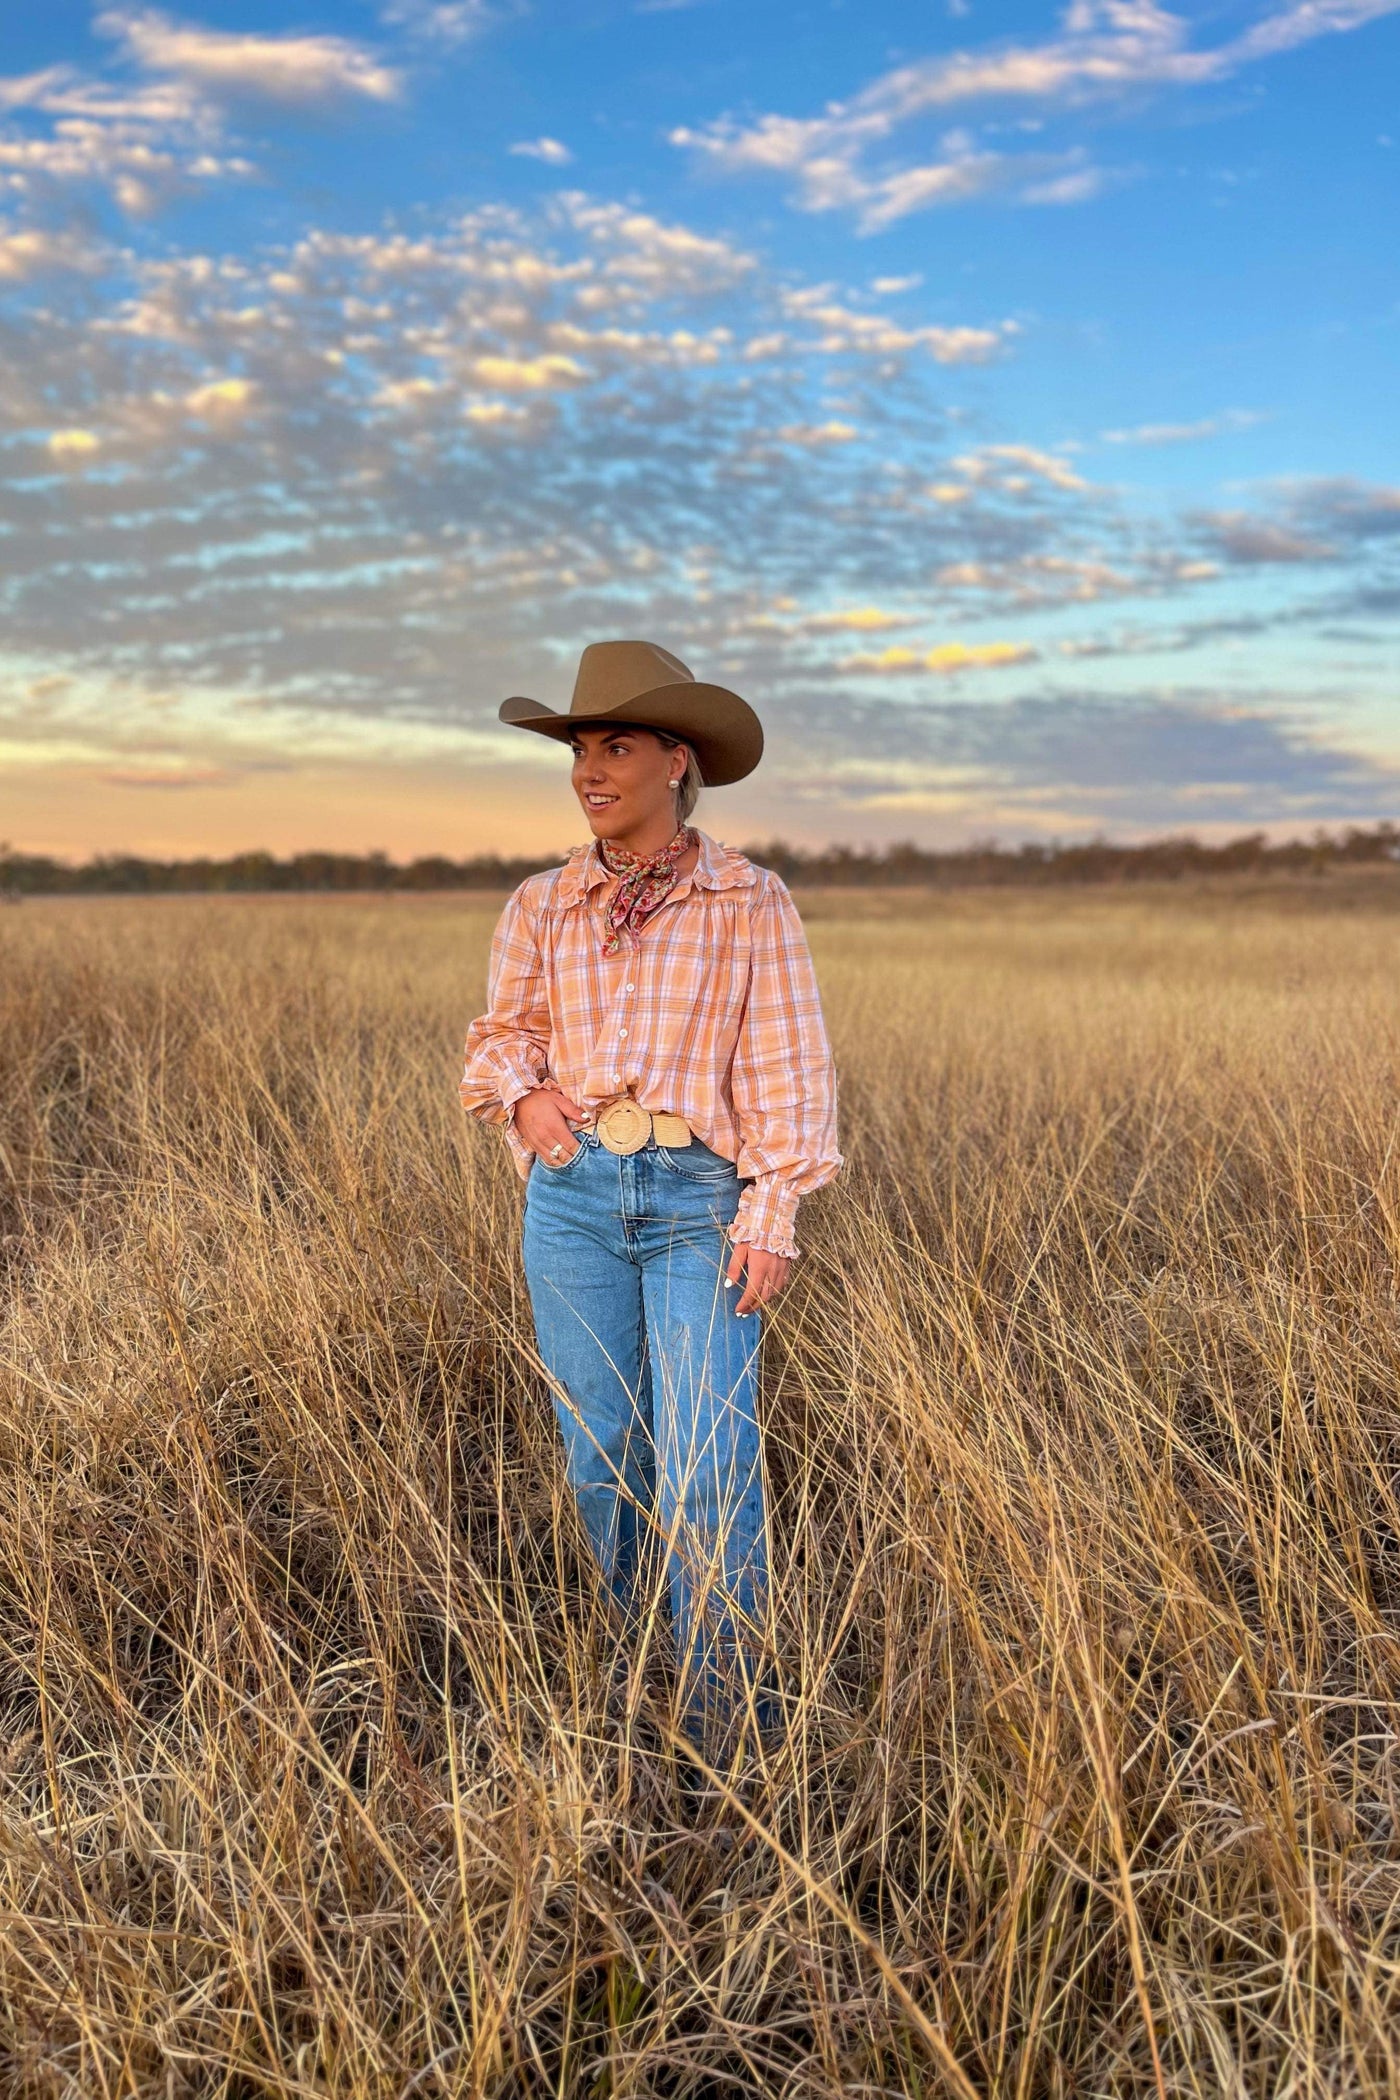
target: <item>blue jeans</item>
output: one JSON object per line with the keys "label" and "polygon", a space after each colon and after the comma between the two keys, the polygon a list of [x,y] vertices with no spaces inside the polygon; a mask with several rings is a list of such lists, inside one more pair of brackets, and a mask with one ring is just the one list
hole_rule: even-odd
{"label": "blue jeans", "polygon": [[760,1317],[735,1314],[739,1291],[725,1288],[724,1273],[732,1250],[726,1238],[743,1187],[734,1166],[700,1143],[615,1156],[584,1131],[575,1154],[557,1169],[536,1161],[527,1182],[523,1253],[540,1352],[552,1380],[570,1482],[594,1553],[625,1627],[635,1630],[644,1613],[649,1571],[664,1555],[682,1714],[691,1738],[718,1750],[751,1708],[760,1728],[771,1721],[761,1629],[767,1584],[766,1526],[756,1403]]}

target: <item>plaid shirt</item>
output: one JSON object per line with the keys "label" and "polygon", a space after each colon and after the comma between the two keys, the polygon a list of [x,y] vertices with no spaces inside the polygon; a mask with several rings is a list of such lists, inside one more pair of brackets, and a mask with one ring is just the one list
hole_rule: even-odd
{"label": "plaid shirt", "polygon": [[469,1029],[461,1094],[465,1109],[487,1123],[503,1123],[522,1177],[530,1172],[534,1157],[514,1130],[513,1105],[541,1085],[554,1084],[586,1110],[629,1092],[645,1107],[683,1115],[701,1141],[733,1162],[747,1181],[730,1234],[734,1242],[791,1255],[798,1198],[833,1179],[842,1162],[836,1144],[834,1071],[809,950],[797,911],[782,880],[701,834],[698,858],[633,944],[626,938],[615,956],[602,955],[603,905],[613,882],[592,844],[574,850],[564,867],[528,878],[509,900],[493,936],[487,1010]]}

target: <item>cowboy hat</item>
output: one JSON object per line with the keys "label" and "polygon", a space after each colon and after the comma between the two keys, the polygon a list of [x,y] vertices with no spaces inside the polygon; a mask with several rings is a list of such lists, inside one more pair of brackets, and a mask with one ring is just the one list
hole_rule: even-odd
{"label": "cowboy hat", "polygon": [[689,669],[667,650],[646,641],[617,640],[590,644],[582,651],[569,711],[561,714],[530,698],[515,695],[500,704],[499,720],[568,742],[582,725],[603,726],[616,722],[654,729],[689,745],[694,751],[706,785],[728,785],[748,775],[758,763],[763,749],[763,730],[756,714],[740,696],[720,686],[697,681]]}

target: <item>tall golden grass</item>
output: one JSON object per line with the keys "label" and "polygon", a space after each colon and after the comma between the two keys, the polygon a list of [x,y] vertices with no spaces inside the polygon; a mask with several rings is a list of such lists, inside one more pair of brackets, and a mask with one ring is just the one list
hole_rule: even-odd
{"label": "tall golden grass", "polygon": [[847,1173],[804,1212],[806,1259],[765,1343],[777,1627],[791,1730],[742,1790],[688,1791],[659,1690],[617,1683],[560,1468],[517,1266],[518,1189],[492,1134],[464,1128],[454,1100],[460,1038],[480,999],[492,909],[471,901],[32,903],[0,920],[0,1194],[8,1291],[0,1347],[0,2089],[25,2096],[556,2095],[1384,2095],[1396,2090],[1400,1985],[1400,1143],[1400,917],[1383,888],[1305,904],[1294,892],[815,901],[809,916],[840,1063]]}

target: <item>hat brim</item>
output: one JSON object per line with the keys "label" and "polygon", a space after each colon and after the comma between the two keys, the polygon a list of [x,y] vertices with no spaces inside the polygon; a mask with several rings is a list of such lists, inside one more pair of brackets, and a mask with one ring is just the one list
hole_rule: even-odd
{"label": "hat brim", "polygon": [[578,714],[558,713],[525,696],[512,696],[500,704],[499,720],[510,725],[528,729],[566,743],[583,727],[625,723],[659,730],[692,746],[707,786],[731,785],[753,771],[763,754],[763,729],[753,709],[736,692],[714,685],[686,680],[665,685],[607,708],[594,708]]}

